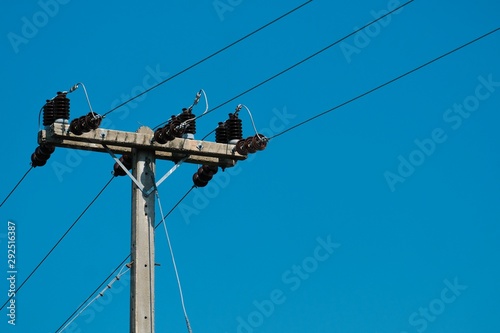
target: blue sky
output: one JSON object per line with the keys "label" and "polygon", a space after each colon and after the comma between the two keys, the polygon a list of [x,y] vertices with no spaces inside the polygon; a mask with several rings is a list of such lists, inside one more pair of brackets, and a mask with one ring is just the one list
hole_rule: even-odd
{"label": "blue sky", "polygon": [[[338,332],[351,333],[498,332],[500,260],[498,131],[500,100],[500,35],[499,31],[396,82],[270,141],[268,148],[224,173],[219,172],[206,189],[194,189],[167,219],[193,333]],[[299,1],[274,2],[241,0],[144,2],[44,0],[9,3],[1,18],[3,73],[1,80],[4,123],[0,189],[2,200],[29,168],[30,156],[37,145],[38,113],[45,100],[81,81],[86,85],[94,110],[101,114],[303,3]],[[258,130],[270,136],[357,96],[498,27],[499,4],[491,1],[417,1],[284,74],[198,120],[197,138],[206,135],[241,102],[251,108]],[[350,33],[403,2],[358,0],[346,2],[315,0],[294,13],[110,114],[102,127],[132,131],[143,125],[154,127],[189,105],[198,89],[204,89],[213,108]],[[16,326],[8,324],[7,309],[1,310],[0,323],[1,332],[54,332],[130,251],[130,179],[121,176],[112,183],[16,296]],[[113,161],[107,154],[79,152],[58,148],[44,167],[34,169],[0,210],[0,230],[2,279],[0,293],[7,300],[7,222],[16,222],[18,283],[22,282],[111,177]],[[125,332],[129,325],[128,273],[76,320],[65,332]],[[164,232],[158,228],[156,244],[156,331],[180,332],[186,329]],[[192,187],[191,177],[197,166],[184,164],[158,189],[165,213]],[[72,119],[89,112],[82,90],[70,94]],[[245,137],[254,134],[248,115],[242,114]],[[173,164],[158,160],[157,173],[162,176]],[[203,103],[193,111],[203,112]]]}

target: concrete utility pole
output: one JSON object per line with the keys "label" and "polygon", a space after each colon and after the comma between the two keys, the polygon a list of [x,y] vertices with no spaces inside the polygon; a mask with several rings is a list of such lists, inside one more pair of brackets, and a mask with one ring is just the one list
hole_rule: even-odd
{"label": "concrete utility pole", "polygon": [[189,163],[227,167],[233,167],[238,160],[244,160],[247,156],[238,154],[235,150],[235,145],[177,138],[165,144],[153,143],[153,131],[147,127],[141,127],[136,133],[103,129],[97,129],[81,135],[75,135],[69,132],[69,125],[61,123],[55,123],[39,132],[38,139],[39,144],[49,144],[53,146],[110,153],[117,160],[114,154],[132,154],[133,170],[131,177],[133,181],[132,186],[132,224],[131,251],[132,255],[131,278],[130,311],[130,333],[154,333],[154,271],[155,267],[154,244],[155,210],[155,191],[164,179],[157,183],[155,175],[156,159],[169,160],[176,162],[183,161]]}

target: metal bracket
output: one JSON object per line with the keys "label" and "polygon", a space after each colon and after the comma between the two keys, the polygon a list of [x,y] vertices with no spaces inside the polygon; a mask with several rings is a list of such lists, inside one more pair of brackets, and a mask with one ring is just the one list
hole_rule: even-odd
{"label": "metal bracket", "polygon": [[186,156],[174,165],[159,181],[155,183],[155,186],[154,186],[150,189],[147,191],[143,191],[143,193],[147,196],[148,196],[169,177],[172,173],[176,171],[180,166],[189,156]]}
{"label": "metal bracket", "polygon": [[172,173],[176,171],[185,160],[188,159],[189,155],[185,157],[175,164],[159,181],[155,183],[156,184],[146,191],[143,186],[130,172],[109,148],[104,143],[102,145],[119,166],[120,166],[129,177],[137,186],[146,197],[152,194]]}
{"label": "metal bracket", "polygon": [[144,187],[130,172],[109,148],[104,144],[102,144],[102,145],[116,162],[124,171],[129,177],[138,187],[144,194]]}

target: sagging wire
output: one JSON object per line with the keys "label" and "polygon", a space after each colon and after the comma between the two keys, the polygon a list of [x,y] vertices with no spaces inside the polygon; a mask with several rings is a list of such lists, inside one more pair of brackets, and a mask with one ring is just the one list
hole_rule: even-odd
{"label": "sagging wire", "polygon": [[32,171],[34,167],[32,165],[28,170],[21,178],[14,187],[5,198],[0,205],[1,208],[5,203],[11,196],[16,190],[23,181],[31,171]]}
{"label": "sagging wire", "polygon": [[187,328],[188,333],[192,333],[192,331],[189,319],[185,305],[185,303],[181,284],[176,263],[172,246],[165,220],[166,216],[164,215],[158,190],[157,189],[155,193],[157,198],[158,204],[162,218],[159,224],[163,224],[170,253],[173,266],[176,277],[178,288],[180,296],[181,304],[183,310]]}
{"label": "sagging wire", "polygon": [[343,41],[352,36],[358,33],[366,28],[371,25],[381,20],[406,6],[415,1],[416,0],[410,0],[405,3],[395,8],[390,11],[359,28],[321,49],[292,65],[266,79],[255,85],[249,88],[235,96],[216,106],[209,110],[205,115],[209,114],[218,109],[237,99],[246,94],[258,88],[282,75],[303,64],[313,58],[339,44]]}
{"label": "sagging wire", "polygon": [[[45,255],[42,259],[28,275],[22,282],[18,286],[16,290],[17,295],[19,292],[35,273],[57,247],[81,219],[84,215],[97,200],[111,183],[115,177],[113,175],[111,178],[93,199],[85,208],[82,212],[77,218]],[[4,308],[15,295],[13,293],[0,307],[0,312]],[[28,172],[33,169],[31,168]]]}
{"label": "sagging wire", "polygon": [[213,129],[213,130],[206,134],[200,141],[202,142],[210,135],[216,131],[216,129]]}
{"label": "sagging wire", "polygon": [[57,330],[55,333],[60,333],[65,331],[83,312],[101,297],[103,297],[104,293],[110,289],[111,289],[114,283],[120,280],[120,278],[130,270],[131,264],[124,264],[120,270],[120,271],[106,287],[100,292],[89,302],[75,315],[73,316],[71,320],[67,322],[65,326]]}
{"label": "sagging wire", "polygon": [[[98,292],[101,287],[105,284],[107,280],[111,278],[115,272],[119,270],[131,257],[131,253],[129,253],[116,267],[107,277],[105,277],[99,286],[93,291],[90,294],[77,308],[60,326],[56,331],[56,333],[64,326],[65,326],[68,321],[91,299],[94,294]],[[196,186],[191,186],[189,190],[185,193],[171,209],[163,218],[162,221],[167,219],[170,215],[186,198],[193,190]],[[162,222],[158,222],[155,227],[155,231],[159,227]]]}
{"label": "sagging wire", "polygon": [[93,110],[88,94],[86,88],[84,84],[80,82],[77,83],[71,87],[68,93],[70,93],[74,91],[80,87],[78,86],[82,86],[87,102],[91,113],[93,114],[94,118],[97,118],[99,115],[96,116],[96,114]]}
{"label": "sagging wire", "polygon": [[247,106],[243,104],[239,104],[236,109],[235,115],[236,114],[243,108],[245,108],[247,111],[250,117],[252,124],[253,127],[255,131],[256,136],[258,136],[260,140],[268,139],[264,137],[264,136],[258,133],[254,120],[254,119],[250,110]]}
{"label": "sagging wire", "polygon": [[391,84],[412,74],[417,71],[430,65],[462,49],[485,38],[490,35],[500,30],[500,26],[478,37],[455,48],[414,68],[387,81],[356,96],[333,107],[327,110],[315,115],[276,134],[267,139],[270,140],[278,137],[317,118],[321,117],[331,112],[347,105],[366,96],[383,88]]}

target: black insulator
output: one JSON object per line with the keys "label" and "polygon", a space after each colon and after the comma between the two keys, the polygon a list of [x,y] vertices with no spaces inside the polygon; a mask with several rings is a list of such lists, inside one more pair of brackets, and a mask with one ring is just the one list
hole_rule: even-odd
{"label": "black insulator", "polygon": [[239,140],[235,145],[235,149],[239,154],[244,155],[252,154],[265,149],[267,145],[268,139],[264,136],[260,134],[256,134],[255,136],[247,137],[249,138]]}
{"label": "black insulator", "polygon": [[228,143],[228,138],[227,131],[225,123],[219,121],[218,126],[215,131],[215,141],[218,143]]}
{"label": "black insulator", "polygon": [[155,141],[153,142],[158,142],[160,144],[164,144],[168,141],[163,137],[163,128],[158,128],[160,129],[155,130],[154,136],[153,140]]}
{"label": "black insulator", "polygon": [[171,129],[170,124],[168,124],[164,127],[156,130],[154,136],[154,141],[160,143],[160,144],[164,144],[175,139],[175,135],[171,134]]}
{"label": "black insulator", "polygon": [[113,167],[113,175],[116,177],[121,176],[125,176],[126,174],[126,173],[118,163],[115,163]]}
{"label": "black insulator", "polygon": [[133,161],[132,155],[128,154],[125,154],[119,159],[128,170],[132,169],[132,165]]}
{"label": "black insulator", "polygon": [[85,117],[85,121],[86,127],[87,127],[91,130],[96,130],[100,125],[102,121],[102,116],[96,114],[92,112],[89,112]]}
{"label": "black insulator", "polygon": [[181,122],[177,120],[169,124],[167,130],[169,135],[180,138],[182,137],[184,133],[184,129],[180,127],[181,123]]}
{"label": "black insulator", "polygon": [[52,125],[57,120],[69,120],[70,110],[70,100],[66,97],[66,93],[58,92],[56,97],[51,100],[47,100],[43,108],[43,125],[48,126]]}
{"label": "black insulator", "polygon": [[196,121],[194,120],[195,116],[192,112],[192,111],[193,110],[184,108],[182,113],[177,117],[181,124],[182,123],[187,122],[183,125],[185,125],[185,127],[181,129],[183,134],[187,133],[191,134],[195,134],[196,132]]}
{"label": "black insulator", "polygon": [[230,113],[229,118],[226,122],[227,134],[228,138],[228,142],[230,142],[233,140],[239,140],[243,138],[242,123],[241,119],[238,118],[238,114],[234,114]]}
{"label": "black insulator", "polygon": [[55,150],[55,146],[46,144],[42,144],[37,147],[35,151],[31,156],[32,166],[35,167],[39,167],[44,166],[51,155]]}
{"label": "black insulator", "polygon": [[[119,160],[126,168],[128,170],[132,169],[132,155],[126,154],[122,156],[121,156]],[[127,174],[126,173],[120,165],[116,162],[115,163],[113,169],[113,173],[115,177],[120,176],[124,176]]]}
{"label": "black insulator", "polygon": [[80,126],[81,129],[83,133],[87,133],[91,131],[91,128],[89,123],[87,120],[87,116],[82,116],[78,118]]}
{"label": "black insulator", "polygon": [[36,155],[36,153],[33,153],[31,156],[31,165],[34,167],[40,167],[45,165],[47,161],[48,160],[43,159]]}
{"label": "black insulator", "polygon": [[177,116],[173,115],[166,125],[162,128],[156,130],[154,134],[154,141],[164,145],[166,142],[174,140],[177,137],[181,138],[183,134],[183,130],[180,126],[181,122]]}
{"label": "black insulator", "polygon": [[48,159],[55,150],[55,147],[53,146],[41,145],[36,148],[35,153],[36,154],[41,157]]}
{"label": "black insulator", "polygon": [[46,100],[46,103],[43,108],[43,124],[44,126],[48,126],[52,125],[55,121],[54,114],[54,104],[52,100]]}
{"label": "black insulator", "polygon": [[70,123],[70,127],[69,128],[70,132],[76,135],[81,135],[83,134],[83,130],[81,124],[80,118],[75,118],[77,119],[73,119]]}
{"label": "black insulator", "polygon": [[203,187],[207,185],[208,183],[218,171],[218,167],[216,166],[203,165],[203,166],[199,168],[195,174],[193,176],[193,181],[195,186],[199,187]]}
{"label": "black insulator", "polygon": [[208,183],[208,181],[203,181],[199,179],[198,173],[195,173],[193,176],[193,182],[196,187],[205,187]]}
{"label": "black insulator", "polygon": [[43,121],[44,126],[48,126],[53,124],[57,119],[69,120],[70,116],[70,100],[66,96],[66,92],[57,92],[57,96],[52,99],[51,101],[47,101],[46,105],[44,107],[44,123]]}
{"label": "black insulator", "polygon": [[171,130],[171,125],[167,125],[169,126],[165,126],[162,130],[162,134],[164,138],[168,141],[170,141],[174,140],[176,136],[173,133],[172,128]]}
{"label": "black insulator", "polygon": [[239,154],[244,155],[248,155],[248,150],[246,144],[246,140],[244,139],[242,139],[238,141],[235,146],[235,149]]}
{"label": "black insulator", "polygon": [[169,139],[169,141],[173,140],[176,137],[181,138],[184,132],[184,129],[180,127],[181,123],[181,122],[180,118],[174,115],[173,114],[171,118],[165,127],[165,132],[167,135],[167,137],[172,137],[173,135],[173,138]]}
{"label": "black insulator", "polygon": [[100,125],[103,117],[92,112],[89,112],[88,114],[75,119],[71,121],[70,126],[70,132],[76,135],[82,135],[83,133],[87,133],[98,128]]}
{"label": "black insulator", "polygon": [[267,146],[268,139],[264,136],[260,134],[257,134],[253,137],[252,142],[252,147],[257,150],[261,151],[265,149]]}
{"label": "black insulator", "polygon": [[252,154],[256,152],[258,150],[253,146],[252,141],[253,143],[253,137],[248,137],[245,141],[246,148],[248,152]]}

